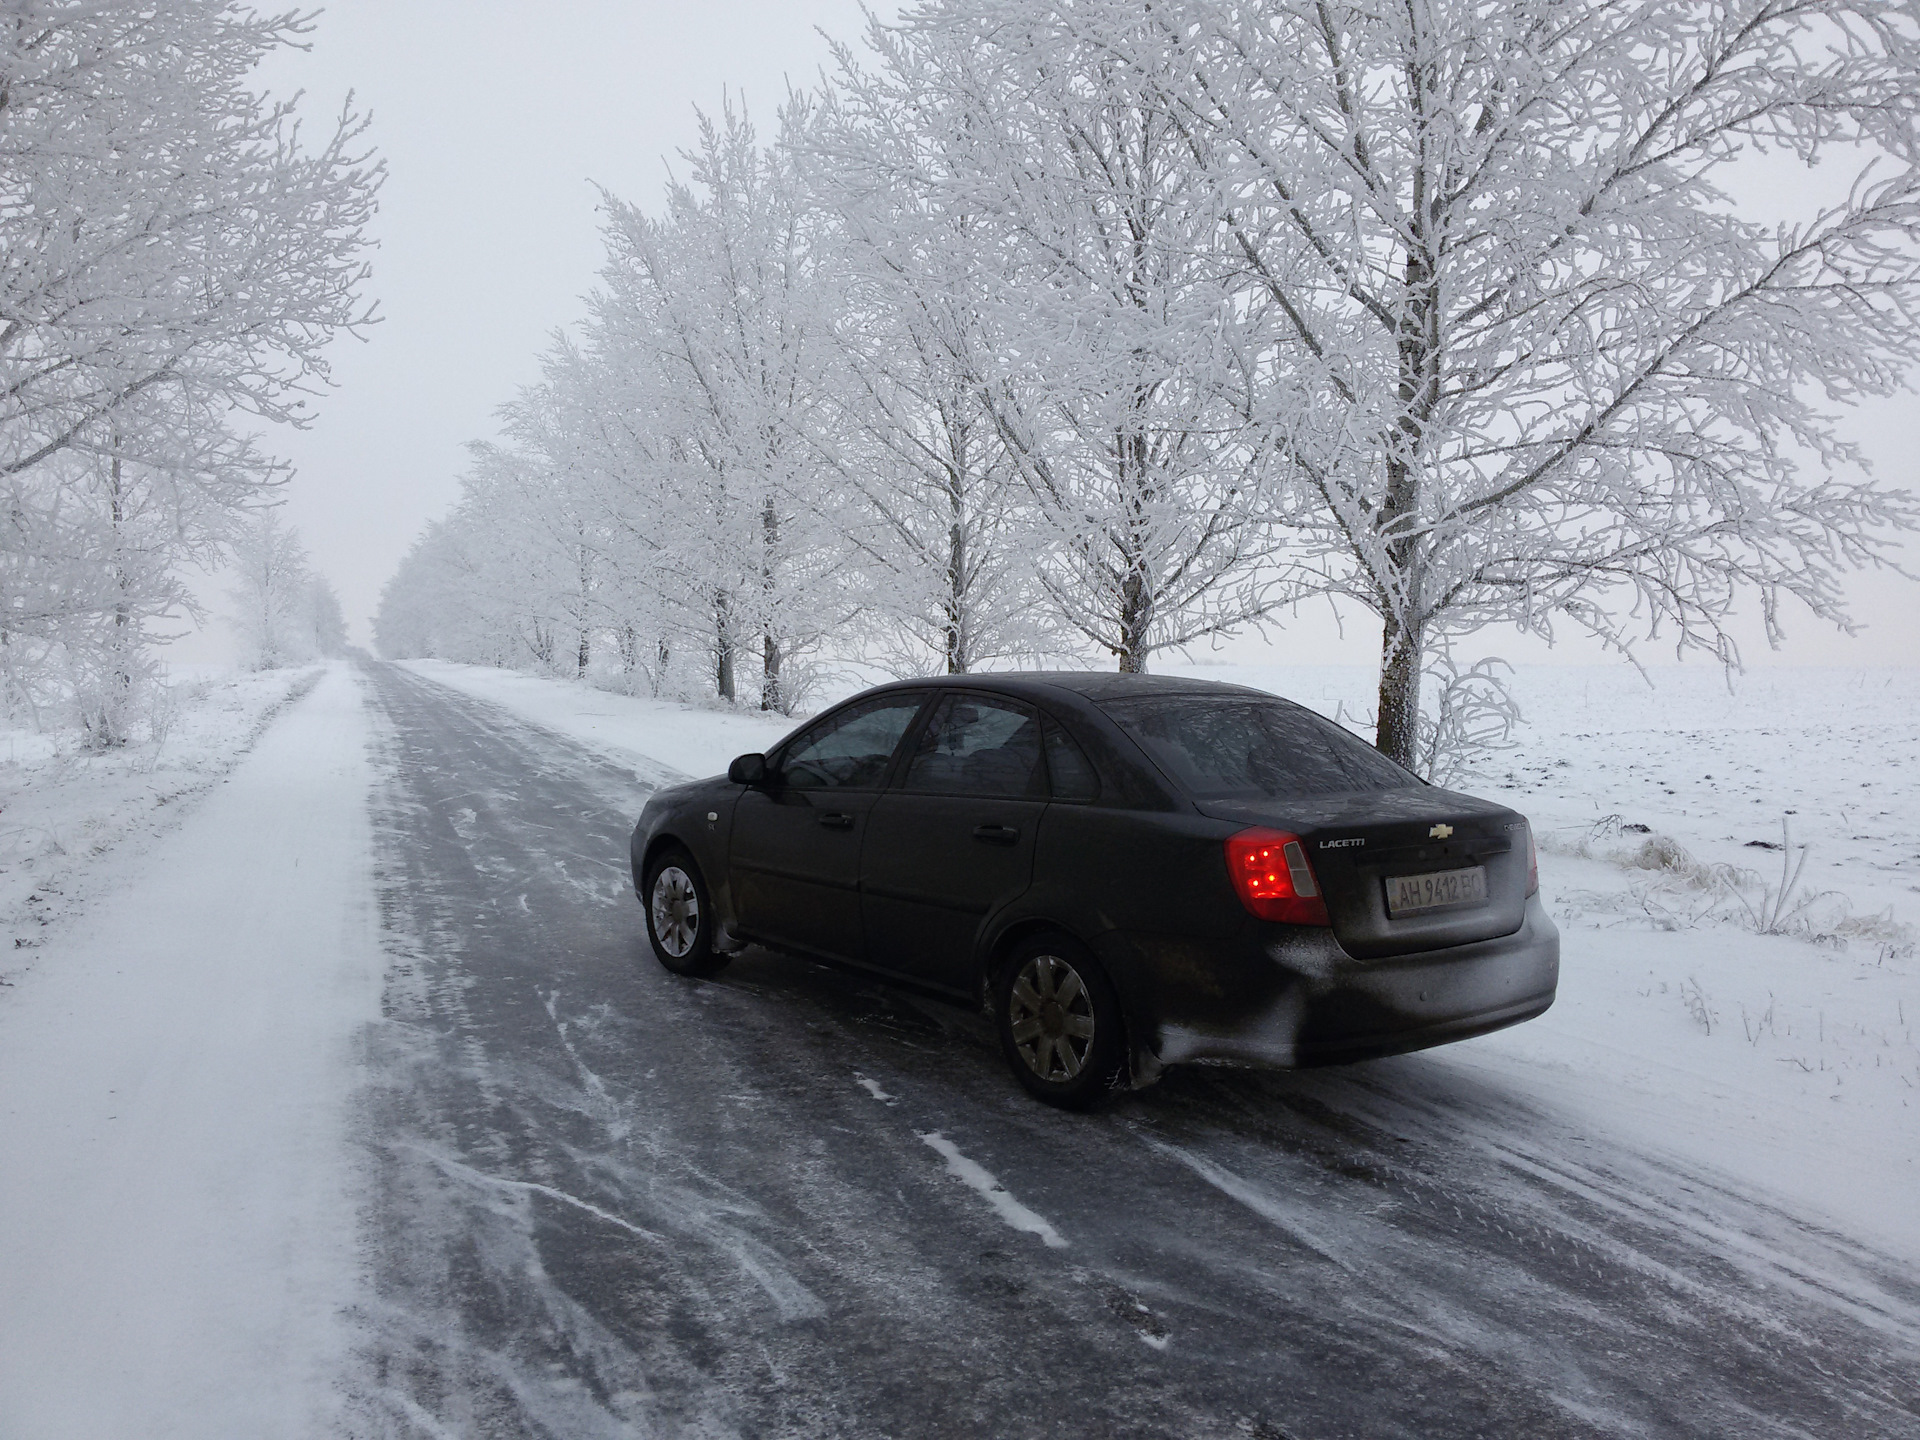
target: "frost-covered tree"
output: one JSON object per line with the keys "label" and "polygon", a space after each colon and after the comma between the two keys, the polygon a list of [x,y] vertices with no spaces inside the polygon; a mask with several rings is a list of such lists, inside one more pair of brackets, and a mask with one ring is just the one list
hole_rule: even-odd
{"label": "frost-covered tree", "polygon": [[[1542,0],[1366,6],[1323,0],[1041,0],[1018,5],[1136,74],[1170,76],[1166,117],[1189,141],[1239,265],[1242,301],[1271,334],[1270,360],[1251,375],[1249,406],[1309,488],[1288,519],[1320,553],[1327,584],[1382,618],[1378,745],[1404,762],[1416,755],[1422,668],[1437,645],[1496,622],[1548,635],[1567,623],[1620,647],[1657,634],[1735,660],[1725,621],[1739,592],[1757,590],[1772,634],[1787,597],[1844,626],[1840,572],[1882,558],[1890,527],[1913,523],[1913,502],[1860,479],[1861,457],[1835,434],[1833,406],[1898,389],[1920,351],[1914,308],[1920,276],[1920,21],[1898,0],[1698,0],[1618,5]],[[1795,215],[1778,189],[1771,215],[1729,198],[1746,176],[1810,171],[1830,199]]]}
{"label": "frost-covered tree", "polygon": [[[1189,81],[1182,55],[1160,44],[1140,7],[1108,7],[1116,32],[1089,43],[1039,6],[991,0],[954,0],[918,10],[897,28],[875,27],[871,39],[897,101],[939,145],[937,157],[899,175],[944,215],[981,218],[967,239],[996,290],[988,304],[1002,381],[986,391],[998,432],[1035,498],[1048,542],[1039,580],[1061,621],[1130,671],[1145,670],[1150,655],[1254,622],[1287,594],[1267,492],[1277,467],[1247,402],[1250,368],[1258,365],[1220,199],[1196,159],[1193,136],[1173,112],[1173,98]],[[1113,52],[1132,35],[1126,59]]]}
{"label": "frost-covered tree", "polygon": [[[17,475],[70,448],[98,449],[112,419],[155,393],[185,404],[215,400],[272,419],[300,422],[311,384],[327,375],[322,346],[333,333],[371,318],[357,298],[378,173],[358,153],[363,122],[346,113],[316,148],[298,137],[292,104],[264,99],[244,83],[268,52],[304,41],[312,21],[294,13],[263,15],[226,0],[163,0],[139,7],[67,0],[11,0],[0,13],[0,343],[0,474]],[[141,424],[161,429],[180,415],[149,409]]]}
{"label": "frost-covered tree", "polygon": [[[511,562],[494,570],[495,582],[517,576],[513,591],[528,623],[528,647],[542,667],[582,677],[591,665],[599,574],[598,549],[591,518],[583,509],[574,476],[563,457],[524,444],[512,447],[477,443],[472,449],[475,464],[466,489],[470,501],[484,510],[503,543],[511,546]],[[538,418],[530,415],[546,397],[537,388],[507,408],[510,432],[524,441]]]}
{"label": "frost-covered tree", "polygon": [[67,0],[8,0],[0,6],[0,500],[9,521],[0,531],[7,642],[96,677],[109,697],[134,670],[146,619],[184,602],[177,566],[206,556],[230,516],[281,477],[281,468],[242,431],[245,419],[304,424],[308,395],[326,380],[325,342],[372,318],[358,297],[379,170],[361,154],[362,121],[347,112],[316,138],[299,133],[293,107],[250,89],[249,76],[274,49],[304,43],[312,22],[298,13],[262,14],[226,0],[160,0],[139,6]]}
{"label": "frost-covered tree", "polygon": [[183,561],[212,561],[230,518],[213,496],[173,465],[154,466],[115,430],[99,455],[66,454],[44,468],[36,483],[17,482],[6,491],[8,543],[0,548],[0,578],[8,597],[4,648],[10,701],[44,717],[50,708],[66,709],[94,748],[112,748],[127,741],[154,666],[147,650],[152,625],[166,616],[198,615],[199,606],[179,573]]}
{"label": "frost-covered tree", "polygon": [[984,664],[1063,648],[1034,561],[1044,542],[1040,514],[995,423],[992,394],[1008,389],[988,314],[1010,282],[984,216],[928,179],[958,180],[952,161],[965,148],[964,119],[924,108],[915,74],[918,57],[876,30],[890,63],[869,71],[841,47],[837,85],[824,95],[813,125],[796,137],[812,201],[831,217],[823,236],[835,348],[819,439],[850,500],[846,521],[866,614],[879,623],[869,654],[900,673],[919,673],[931,662],[949,673],[964,673]]}
{"label": "frost-covered tree", "polygon": [[814,273],[812,217],[788,156],[761,146],[745,117],[730,107],[719,122],[703,119],[687,182],[670,186],[662,219],[608,197],[608,262],[594,315],[607,347],[659,370],[672,418],[663,429],[671,462],[682,469],[676,510],[657,519],[699,543],[687,551],[692,583],[710,617],[716,687],[723,698],[735,698],[737,664],[749,647],[758,654],[760,707],[789,712],[797,694],[787,671],[845,617],[836,494],[806,432],[818,423],[821,371],[830,353]]}
{"label": "frost-covered tree", "polygon": [[233,604],[233,625],[242,645],[243,662],[251,669],[272,669],[305,661],[313,656],[307,610],[315,582],[307,553],[295,530],[282,524],[275,512],[264,510],[249,516],[238,528],[230,545],[231,567],[236,580],[229,594]]}
{"label": "frost-covered tree", "polygon": [[710,599],[714,575],[731,575],[735,567],[709,519],[711,473],[686,461],[699,408],[663,366],[655,331],[605,292],[595,297],[595,316],[581,345],[562,341],[546,359],[539,406],[517,406],[511,432],[523,445],[539,449],[566,498],[592,585],[582,590],[592,622],[619,663],[622,689],[660,694],[700,691],[708,674],[718,689],[718,668],[694,656],[717,650],[721,634]]}

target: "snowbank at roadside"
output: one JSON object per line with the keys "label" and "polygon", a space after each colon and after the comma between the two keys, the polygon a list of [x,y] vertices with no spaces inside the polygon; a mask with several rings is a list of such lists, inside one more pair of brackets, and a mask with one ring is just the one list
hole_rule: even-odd
{"label": "snowbank at roadside", "polygon": [[721,774],[736,755],[768,749],[800,722],[792,717],[693,706],[677,702],[619,695],[581,684],[488,667],[433,660],[399,662],[417,674],[474,697],[500,705],[522,718],[566,737],[650,778],[666,769],[669,780]]}
{"label": "snowbank at roadside", "polygon": [[75,732],[0,728],[0,980],[30,964],[45,927],[80,908],[110,878],[112,869],[100,862],[129,839],[149,839],[177,824],[176,802],[207,788],[228,772],[287,703],[312,688],[325,669],[321,665],[244,674],[211,674],[175,680],[162,704],[154,737],[102,755],[85,753]]}

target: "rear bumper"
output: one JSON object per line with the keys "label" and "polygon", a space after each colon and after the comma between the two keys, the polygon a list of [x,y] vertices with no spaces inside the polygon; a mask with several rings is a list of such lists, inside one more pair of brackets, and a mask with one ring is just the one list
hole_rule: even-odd
{"label": "rear bumper", "polygon": [[1165,1065],[1199,1062],[1293,1068],[1342,1063],[1410,1051],[1488,1032],[1535,1017],[1553,1004],[1559,973],[1559,934],[1536,897],[1529,898],[1521,928],[1508,936],[1401,957],[1359,962],[1346,954],[1328,930],[1257,925],[1239,945],[1213,946],[1112,933],[1096,945],[1127,1002],[1136,1075],[1146,1079]]}

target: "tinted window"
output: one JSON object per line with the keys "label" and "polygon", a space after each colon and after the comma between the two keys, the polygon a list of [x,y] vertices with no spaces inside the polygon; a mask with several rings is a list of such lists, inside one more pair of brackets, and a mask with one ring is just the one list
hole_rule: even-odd
{"label": "tinted window", "polygon": [[1099,796],[1098,776],[1079,745],[1056,725],[1049,721],[1044,724],[1044,737],[1053,798],[1067,800],[1092,800]]}
{"label": "tinted window", "polygon": [[1111,702],[1103,707],[1164,769],[1196,798],[1279,798],[1405,787],[1419,783],[1415,778],[1348,731],[1303,708],[1280,700],[1176,696]]}
{"label": "tinted window", "polygon": [[878,788],[893,752],[924,698],[923,694],[890,694],[853,705],[829,717],[787,746],[781,761],[782,783],[796,789],[843,788]]}
{"label": "tinted window", "polygon": [[1012,703],[963,694],[943,698],[918,741],[903,784],[910,791],[961,795],[1024,796],[1042,794],[1039,728],[1034,714]]}

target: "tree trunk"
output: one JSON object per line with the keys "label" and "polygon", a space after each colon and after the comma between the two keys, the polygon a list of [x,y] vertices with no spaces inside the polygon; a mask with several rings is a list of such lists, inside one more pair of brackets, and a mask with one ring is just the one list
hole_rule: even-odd
{"label": "tree trunk", "polygon": [[[1418,138],[1422,157],[1413,174],[1412,228],[1405,261],[1405,290],[1397,323],[1397,416],[1386,446],[1386,492],[1376,518],[1390,576],[1379,585],[1383,629],[1375,747],[1402,765],[1415,769],[1419,740],[1420,699],[1425,623],[1424,544],[1414,527],[1420,513],[1427,434],[1440,394],[1441,310],[1437,262],[1429,232],[1428,184],[1424,131]],[[1424,116],[1433,78],[1422,68],[1409,69],[1416,88],[1415,106]]]}
{"label": "tree trunk", "polygon": [[762,711],[777,712],[784,708],[784,697],[781,681],[782,653],[778,641],[770,634],[763,634],[763,676],[761,706]]}
{"label": "tree trunk", "polygon": [[716,683],[719,698],[731,704],[735,699],[734,655],[731,629],[730,596],[722,591],[715,600],[716,643],[715,647]]}
{"label": "tree trunk", "polygon": [[947,491],[949,518],[945,603],[945,655],[947,674],[963,674],[969,671],[972,658],[966,609],[969,560],[965,519],[965,496],[962,478],[966,461],[966,441],[964,431],[954,437],[955,462],[947,470]]}
{"label": "tree trunk", "polygon": [[761,575],[763,616],[768,628],[763,629],[763,676],[760,708],[764,711],[779,711],[782,703],[780,675],[782,657],[780,647],[770,627],[777,608],[775,568],[780,533],[778,513],[773,499],[770,495],[762,504],[762,571]]}
{"label": "tree trunk", "polygon": [[124,566],[120,563],[121,531],[125,518],[122,460],[118,452],[119,437],[116,432],[114,439],[115,452],[110,464],[109,497],[115,559],[114,571],[117,594],[115,606],[110,672],[102,699],[102,722],[100,740],[103,746],[116,747],[125,743],[132,706],[131,613],[129,598],[130,582]]}
{"label": "tree trunk", "polygon": [[1390,615],[1384,624],[1378,702],[1376,746],[1384,754],[1410,769],[1415,768],[1417,758],[1423,642],[1417,633],[1411,633]]}
{"label": "tree trunk", "polygon": [[578,678],[585,678],[589,667],[590,657],[590,647],[589,632],[582,628],[578,633],[576,657],[576,674]]}
{"label": "tree trunk", "polygon": [[949,531],[949,560],[947,572],[947,591],[943,603],[945,626],[944,645],[947,674],[963,674],[969,671],[971,659],[963,589],[964,566],[966,561],[964,528],[956,522]]}
{"label": "tree trunk", "polygon": [[1118,668],[1121,673],[1147,673],[1150,651],[1148,642],[1154,609],[1152,591],[1137,565],[1127,576],[1122,588],[1119,619],[1120,645],[1118,652]]}
{"label": "tree trunk", "polygon": [[[1117,665],[1120,673],[1148,673],[1149,633],[1156,616],[1156,593],[1150,570],[1147,514],[1151,488],[1151,461],[1146,437],[1134,427],[1115,437],[1121,484],[1128,497],[1129,510],[1125,533],[1119,542],[1126,569],[1119,596]],[[1135,392],[1136,409],[1143,405],[1145,395]]]}

